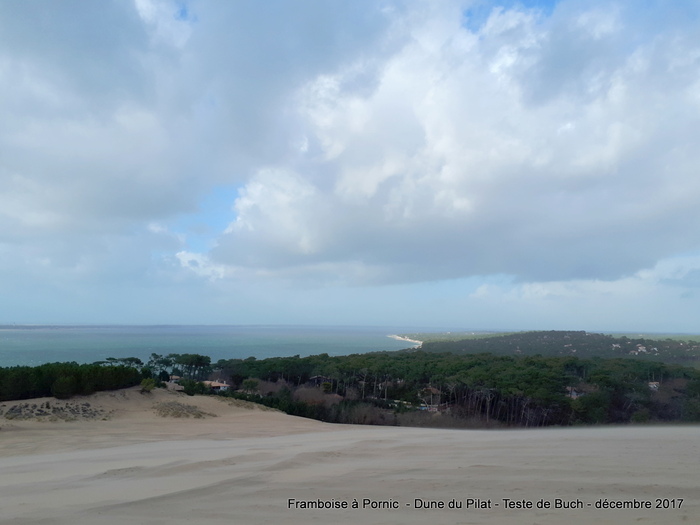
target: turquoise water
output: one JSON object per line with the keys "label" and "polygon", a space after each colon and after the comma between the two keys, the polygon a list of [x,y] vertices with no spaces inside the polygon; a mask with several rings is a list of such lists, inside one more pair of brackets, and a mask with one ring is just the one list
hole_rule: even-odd
{"label": "turquoise water", "polygon": [[213,364],[220,359],[255,357],[259,359],[270,357],[299,355],[304,356],[326,353],[336,355],[396,350],[411,347],[410,343],[395,340],[386,336],[407,331],[396,328],[358,327],[239,326],[0,326],[0,367],[22,365],[34,366],[49,362],[67,362],[90,363],[112,357],[137,357],[146,362],[151,353],[195,353],[211,356]]}

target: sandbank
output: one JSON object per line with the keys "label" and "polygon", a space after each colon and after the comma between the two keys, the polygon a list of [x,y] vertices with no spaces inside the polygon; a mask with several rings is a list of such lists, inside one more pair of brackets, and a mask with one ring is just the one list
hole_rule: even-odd
{"label": "sandbank", "polygon": [[422,346],[423,342],[424,341],[416,340],[407,337],[394,334],[390,335],[388,335],[388,337],[401,341],[409,342],[415,345],[420,348]]}

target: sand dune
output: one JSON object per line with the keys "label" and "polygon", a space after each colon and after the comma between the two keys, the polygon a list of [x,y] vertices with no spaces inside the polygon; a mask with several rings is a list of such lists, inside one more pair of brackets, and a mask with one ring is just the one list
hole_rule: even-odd
{"label": "sand dune", "polygon": [[[330,425],[243,406],[233,406],[216,398],[190,397],[159,391],[149,397],[134,391],[99,394],[70,402],[89,405],[97,415],[73,420],[0,419],[0,523],[27,524],[226,524],[301,523],[444,524],[695,523],[700,519],[700,427],[630,427],[501,431],[467,431]],[[179,414],[155,409],[164,402],[190,406]],[[597,503],[630,506],[643,508],[595,508]],[[561,502],[584,508],[553,508]]]}

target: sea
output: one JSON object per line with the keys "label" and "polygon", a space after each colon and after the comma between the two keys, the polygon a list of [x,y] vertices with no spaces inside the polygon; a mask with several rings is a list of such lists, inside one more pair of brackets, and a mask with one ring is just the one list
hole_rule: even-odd
{"label": "sea", "polygon": [[285,357],[298,355],[302,357],[326,353],[333,356],[382,351],[392,351],[416,346],[408,342],[395,339],[389,336],[402,333],[401,328],[383,327],[266,326],[187,326],[177,325],[155,326],[64,326],[34,325],[30,326],[0,325],[0,367],[31,366],[54,362],[92,363],[110,358],[138,357],[145,363],[152,353],[164,355],[191,353],[209,356],[213,364],[222,359]]}

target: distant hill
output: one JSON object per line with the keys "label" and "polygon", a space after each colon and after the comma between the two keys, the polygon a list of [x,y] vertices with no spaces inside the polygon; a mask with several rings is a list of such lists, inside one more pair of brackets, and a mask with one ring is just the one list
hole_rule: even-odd
{"label": "distant hill", "polygon": [[[609,358],[647,359],[700,368],[700,342],[692,340],[682,340],[674,338],[656,339],[641,336],[637,337],[617,336],[581,331],[533,331],[505,334],[491,334],[455,340],[429,340],[424,342],[421,349],[427,352],[436,353],[472,354],[487,353],[498,355],[574,356],[582,358],[600,357]],[[420,334],[411,334],[415,338],[420,339]]]}

